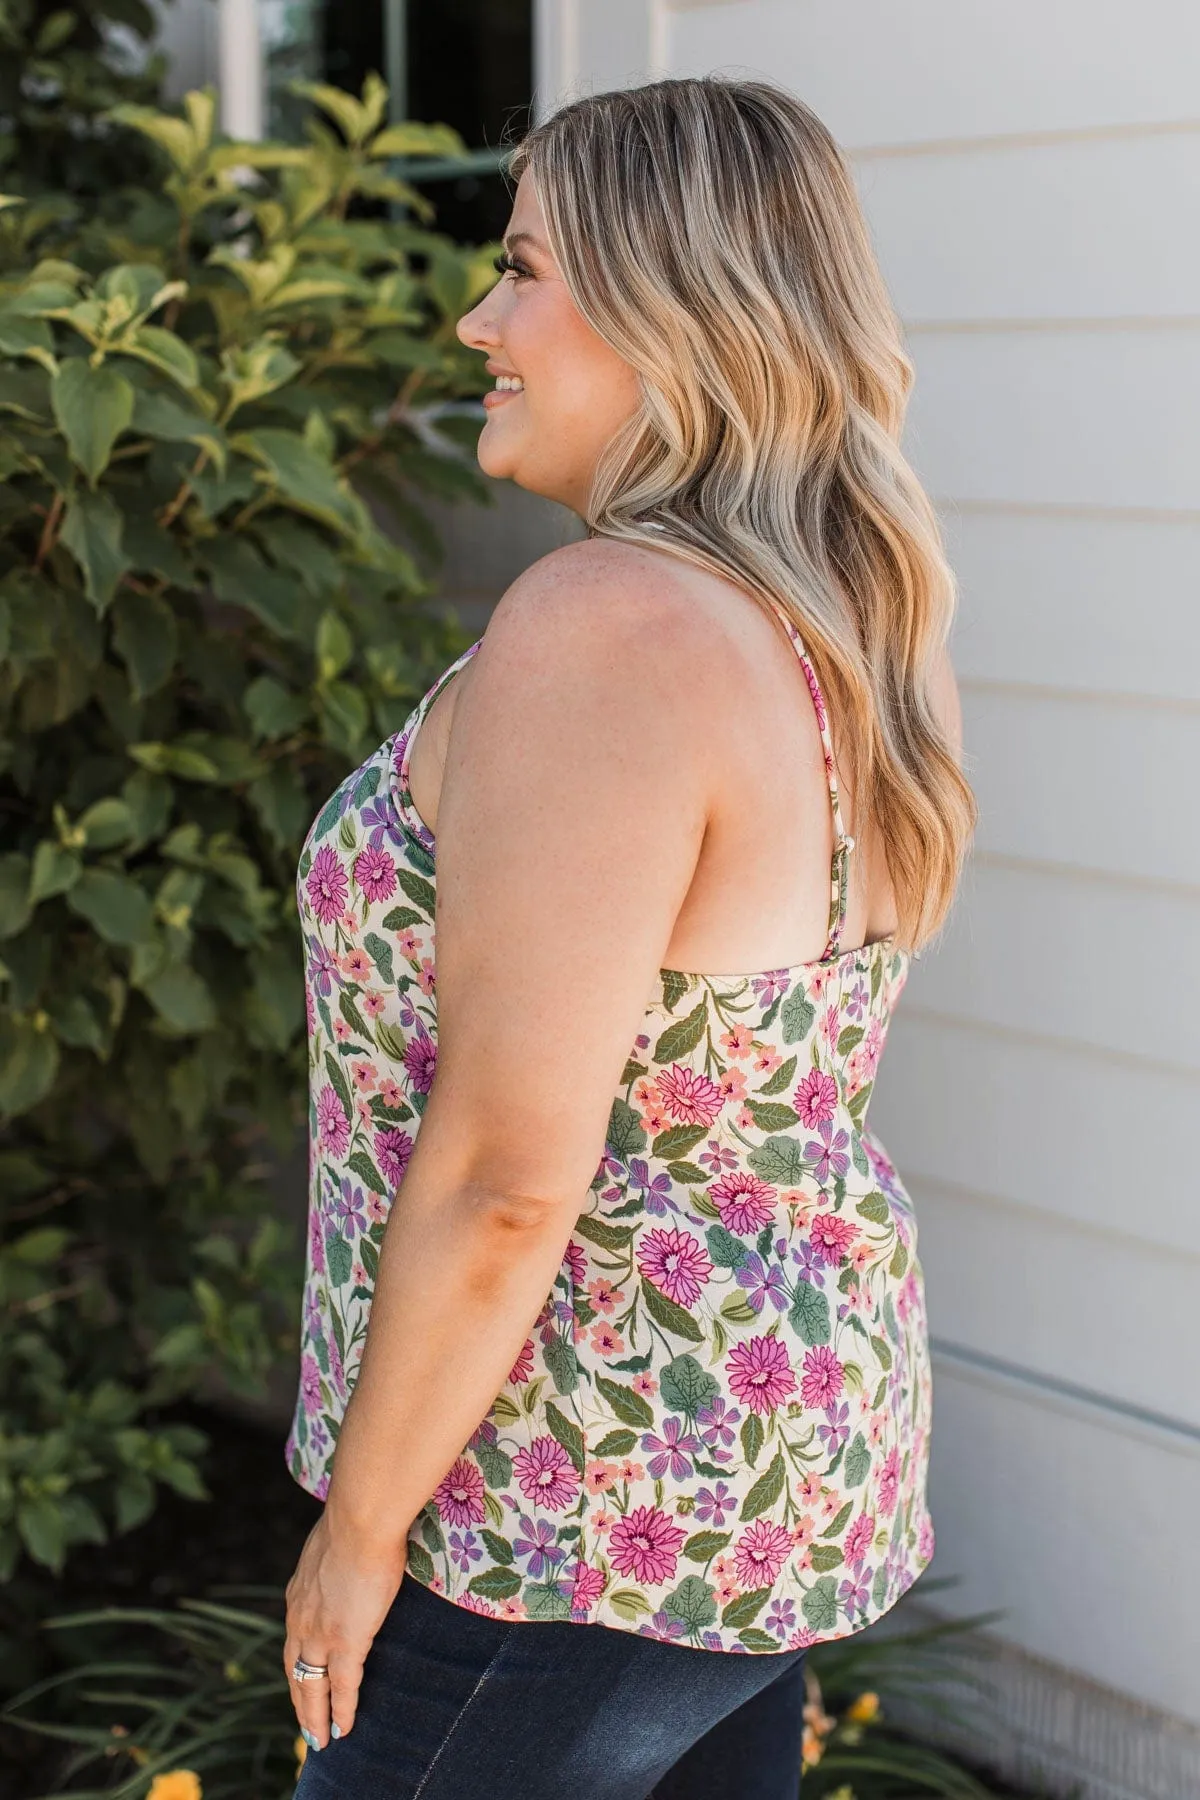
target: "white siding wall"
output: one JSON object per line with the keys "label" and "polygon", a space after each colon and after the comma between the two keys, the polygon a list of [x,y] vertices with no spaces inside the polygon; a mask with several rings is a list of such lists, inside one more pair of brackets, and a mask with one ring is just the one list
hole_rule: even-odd
{"label": "white siding wall", "polygon": [[917,1196],[937,1360],[933,1494],[939,1573],[964,1576],[953,1606],[1007,1609],[1002,1633],[1022,1648],[1200,1725],[1200,1181],[1194,1149],[1200,1117],[1200,594],[1200,11],[1186,0],[904,0],[745,0],[665,6],[654,0],[542,0],[539,102],[666,73],[738,72],[783,81],[815,107],[853,157],[874,235],[918,368],[907,446],[942,513],[963,594],[955,641],[970,769],[982,810],[977,850],[948,933],[915,967],[890,1042],[872,1120]]}

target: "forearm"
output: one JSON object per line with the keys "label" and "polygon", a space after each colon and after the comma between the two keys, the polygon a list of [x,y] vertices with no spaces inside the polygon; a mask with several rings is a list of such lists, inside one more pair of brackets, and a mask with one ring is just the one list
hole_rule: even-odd
{"label": "forearm", "polygon": [[419,1138],[405,1181],[387,1224],[361,1370],[339,1436],[327,1506],[331,1526],[376,1540],[396,1541],[402,1538],[493,1403],[552,1288],[576,1214],[568,1207],[521,1201],[460,1179],[452,1187],[432,1176],[433,1157],[422,1171]]}

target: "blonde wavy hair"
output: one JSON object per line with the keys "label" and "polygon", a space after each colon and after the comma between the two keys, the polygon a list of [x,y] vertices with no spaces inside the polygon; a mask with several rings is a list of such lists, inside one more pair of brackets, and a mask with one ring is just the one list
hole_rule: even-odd
{"label": "blonde wavy hair", "polygon": [[585,519],[589,534],[666,549],[775,601],[801,632],[838,723],[838,761],[853,785],[857,832],[879,829],[897,903],[899,943],[917,950],[946,920],[976,817],[975,802],[932,703],[957,594],[933,508],[898,445],[913,371],[872,247],[851,174],[827,128],[797,97],[766,82],[715,76],[666,80],[574,100],[522,137],[510,154],[509,178],[531,171],[555,259],[581,316],[638,372],[643,402],[600,459]]}

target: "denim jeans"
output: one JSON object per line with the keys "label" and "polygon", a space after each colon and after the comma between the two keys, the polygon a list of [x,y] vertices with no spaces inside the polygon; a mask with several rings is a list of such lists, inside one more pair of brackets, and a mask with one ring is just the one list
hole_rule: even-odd
{"label": "denim jeans", "polygon": [[612,1800],[798,1800],[803,1724],[803,1650],[748,1654],[702,1650],[609,1627],[558,1621],[505,1621],[473,1612],[435,1594],[406,1574],[366,1661],[356,1721],[350,1734],[307,1756],[295,1800]]}

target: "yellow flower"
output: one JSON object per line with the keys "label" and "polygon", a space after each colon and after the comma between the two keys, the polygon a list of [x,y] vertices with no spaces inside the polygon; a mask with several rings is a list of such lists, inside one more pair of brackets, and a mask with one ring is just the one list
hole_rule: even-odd
{"label": "yellow flower", "polygon": [[852,1788],[848,1785],[844,1785],[828,1795],[826,1800],[855,1800],[855,1796]]}
{"label": "yellow flower", "polygon": [[824,1754],[824,1745],[822,1738],[809,1726],[804,1730],[802,1752],[802,1768],[806,1770],[816,1767]]}
{"label": "yellow flower", "polygon": [[880,1710],[879,1696],[875,1693],[868,1691],[861,1694],[848,1708],[845,1715],[846,1719],[854,1723],[865,1724],[871,1723],[878,1717]]}
{"label": "yellow flower", "polygon": [[302,1736],[297,1736],[294,1741],[293,1750],[296,1757],[296,1777],[299,1778],[308,1752],[308,1747]]}
{"label": "yellow flower", "polygon": [[193,1770],[179,1769],[158,1774],[154,1778],[146,1800],[202,1800],[202,1785],[199,1777]]}

